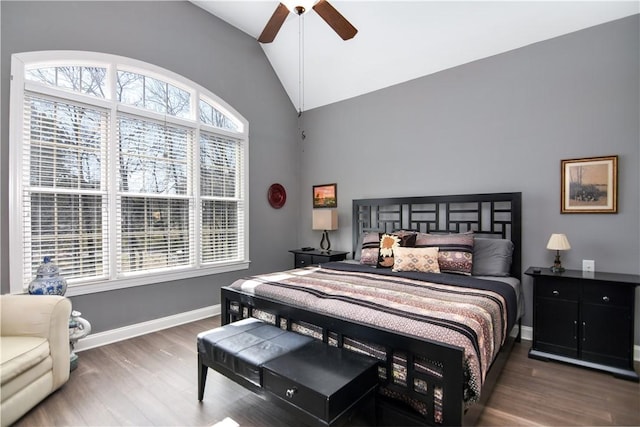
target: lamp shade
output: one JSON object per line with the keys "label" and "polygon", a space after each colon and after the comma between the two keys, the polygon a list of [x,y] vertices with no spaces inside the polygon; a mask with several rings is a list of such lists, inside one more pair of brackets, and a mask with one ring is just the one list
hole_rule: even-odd
{"label": "lamp shade", "polygon": [[338,230],[338,217],[336,209],[313,209],[312,230]]}
{"label": "lamp shade", "polygon": [[554,250],[566,250],[571,249],[570,244],[565,234],[552,234],[549,240],[547,245],[547,249]]}

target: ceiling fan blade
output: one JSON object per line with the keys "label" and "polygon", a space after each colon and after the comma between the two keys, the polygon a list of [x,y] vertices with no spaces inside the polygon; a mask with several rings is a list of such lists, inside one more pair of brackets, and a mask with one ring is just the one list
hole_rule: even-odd
{"label": "ceiling fan blade", "polygon": [[354,37],[358,30],[348,21],[326,0],[321,0],[312,7],[343,40],[348,40]]}
{"label": "ceiling fan blade", "polygon": [[276,9],[258,39],[259,42],[264,43],[271,43],[275,38],[280,29],[283,24],[289,13],[289,10],[284,4],[280,3]]}

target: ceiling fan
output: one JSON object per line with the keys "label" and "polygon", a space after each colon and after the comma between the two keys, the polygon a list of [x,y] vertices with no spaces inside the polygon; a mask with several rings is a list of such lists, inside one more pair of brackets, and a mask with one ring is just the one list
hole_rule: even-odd
{"label": "ceiling fan", "polygon": [[[262,43],[270,43],[274,40],[290,11],[300,15],[306,12],[311,4],[313,10],[344,40],[348,40],[354,37],[358,30],[348,21],[326,0],[321,0],[317,1],[311,0],[288,0],[290,1],[280,2],[258,39]],[[307,3],[306,7],[303,3]]]}

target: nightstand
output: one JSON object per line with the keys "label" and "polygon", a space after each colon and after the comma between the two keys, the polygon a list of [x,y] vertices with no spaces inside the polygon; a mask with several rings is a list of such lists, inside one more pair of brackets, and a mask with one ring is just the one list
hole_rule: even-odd
{"label": "nightstand", "polygon": [[561,273],[552,273],[549,268],[531,267],[525,273],[533,278],[533,340],[529,357],[544,360],[554,360],[609,372],[618,377],[635,381],[639,380],[638,374],[634,371],[633,360],[635,298],[635,287],[640,285],[640,276],[636,275],[599,272],[589,273],[577,270],[566,270]]}
{"label": "nightstand", "polygon": [[288,251],[294,254],[294,268],[301,268],[322,263],[333,261],[341,261],[346,260],[347,254],[350,252],[338,251],[333,251],[326,252],[318,250],[304,251],[301,248]]}

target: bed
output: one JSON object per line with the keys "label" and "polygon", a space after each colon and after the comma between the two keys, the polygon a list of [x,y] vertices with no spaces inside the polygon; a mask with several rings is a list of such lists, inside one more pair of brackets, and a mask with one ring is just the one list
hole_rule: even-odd
{"label": "bed", "polygon": [[312,336],[330,345],[366,354],[379,360],[379,394],[376,402],[378,423],[394,425],[458,425],[475,423],[515,340],[519,339],[523,304],[521,286],[521,193],[492,193],[445,196],[434,196],[354,200],[352,214],[353,260],[250,277],[239,280],[221,290],[222,325],[248,317],[255,317],[286,329]]}

